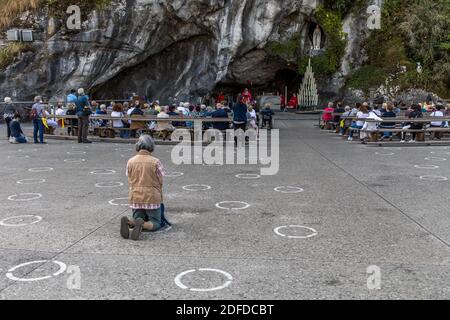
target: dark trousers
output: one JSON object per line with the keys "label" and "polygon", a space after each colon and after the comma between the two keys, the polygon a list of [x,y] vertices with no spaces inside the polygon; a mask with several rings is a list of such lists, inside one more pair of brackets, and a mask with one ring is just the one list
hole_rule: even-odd
{"label": "dark trousers", "polygon": [[273,119],[271,118],[263,118],[263,128],[266,127],[270,129],[274,128],[273,127]]}
{"label": "dark trousers", "polygon": [[89,130],[89,116],[83,116],[78,118],[78,142],[86,142]]}
{"label": "dark trousers", "polygon": [[[247,127],[247,123],[239,124],[234,123],[235,135],[234,139],[235,141],[236,146],[238,142],[238,137],[236,135],[236,131],[240,129],[241,129],[245,132]],[[246,137],[246,142],[248,139],[248,137]]]}
{"label": "dark trousers", "polygon": [[9,139],[11,135],[10,122],[11,124],[12,120],[10,117],[6,117],[8,118],[5,118],[5,121],[7,129],[7,138]]}
{"label": "dark trousers", "polygon": [[[42,119],[36,119],[34,120],[33,121],[34,130],[33,132],[34,142],[36,143],[40,142],[41,143],[45,142],[44,141],[44,125],[42,121]],[[38,140],[38,132],[39,134],[39,142]]]}

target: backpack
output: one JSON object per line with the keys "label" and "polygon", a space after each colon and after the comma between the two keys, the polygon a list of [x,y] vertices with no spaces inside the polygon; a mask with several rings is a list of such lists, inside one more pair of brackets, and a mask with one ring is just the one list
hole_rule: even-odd
{"label": "backpack", "polygon": [[32,108],[30,112],[30,116],[31,120],[35,120],[39,118],[37,111],[37,110]]}

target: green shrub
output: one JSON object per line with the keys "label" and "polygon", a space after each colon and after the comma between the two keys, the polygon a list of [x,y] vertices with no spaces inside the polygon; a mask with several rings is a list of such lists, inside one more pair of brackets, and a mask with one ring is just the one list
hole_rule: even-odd
{"label": "green shrub", "polygon": [[20,43],[11,43],[6,46],[2,48],[0,48],[0,70],[5,70],[8,66],[12,64],[19,55],[24,52],[31,51],[32,49],[33,48],[29,45]]}

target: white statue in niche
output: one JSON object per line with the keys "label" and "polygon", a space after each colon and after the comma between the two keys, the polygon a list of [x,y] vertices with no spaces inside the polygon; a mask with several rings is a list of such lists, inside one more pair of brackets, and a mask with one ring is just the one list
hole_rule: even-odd
{"label": "white statue in niche", "polygon": [[322,35],[321,28],[317,25],[315,30],[313,34],[313,49],[316,50],[320,50],[321,48]]}
{"label": "white statue in niche", "polygon": [[417,69],[416,69],[418,74],[422,74],[423,72],[423,68],[420,62],[418,62],[417,65]]}

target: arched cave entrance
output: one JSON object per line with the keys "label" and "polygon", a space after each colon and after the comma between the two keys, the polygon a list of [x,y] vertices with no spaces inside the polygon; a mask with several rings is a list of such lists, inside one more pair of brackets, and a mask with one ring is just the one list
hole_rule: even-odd
{"label": "arched cave entrance", "polygon": [[298,74],[295,70],[289,69],[282,69],[277,72],[274,79],[274,88],[276,91],[284,94],[287,86],[288,95],[298,92],[302,81],[302,76]]}

